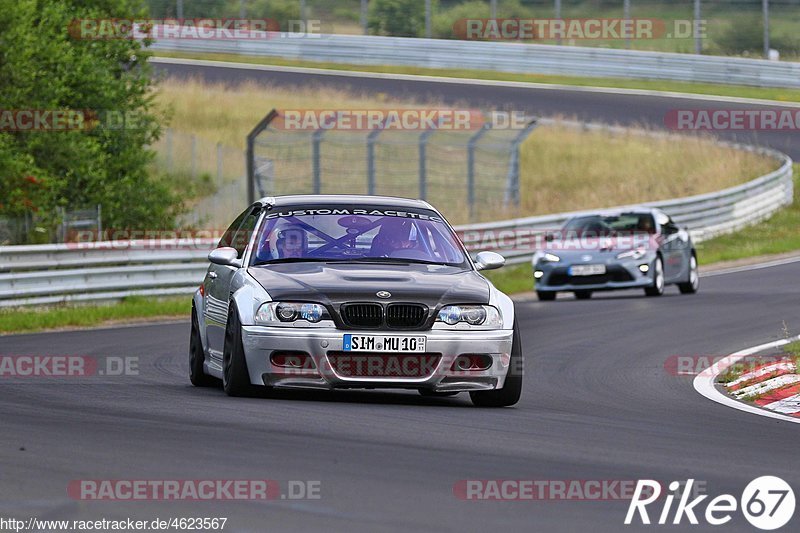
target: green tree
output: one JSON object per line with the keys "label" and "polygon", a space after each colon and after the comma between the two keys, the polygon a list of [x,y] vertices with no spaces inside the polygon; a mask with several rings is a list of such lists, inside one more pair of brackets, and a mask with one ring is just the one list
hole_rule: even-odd
{"label": "green tree", "polygon": [[[369,6],[368,24],[371,34],[410,37],[418,37],[424,35],[425,23],[425,0],[373,0]],[[432,1],[432,12],[435,13],[438,2]]]}
{"label": "green tree", "polygon": [[[25,211],[34,211],[45,222],[53,222],[55,207],[79,208],[103,204],[105,227],[139,228],[169,225],[174,221],[176,198],[165,182],[147,171],[154,154],[148,147],[160,136],[159,120],[153,104],[153,83],[146,47],[149,43],[127,38],[85,39],[75,31],[75,21],[83,19],[142,18],[148,16],[141,0],[0,0],[0,110],[86,110],[102,119],[94,127],[68,131],[0,131],[0,215],[17,215]],[[119,125],[119,117],[127,117],[124,126]],[[105,119],[115,119],[111,125]]]}

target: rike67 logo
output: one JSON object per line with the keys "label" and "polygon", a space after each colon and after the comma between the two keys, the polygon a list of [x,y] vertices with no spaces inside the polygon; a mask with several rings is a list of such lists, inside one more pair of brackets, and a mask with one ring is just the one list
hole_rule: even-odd
{"label": "rike67 logo", "polygon": [[[659,482],[652,480],[639,480],[630,503],[624,523],[628,525],[639,522],[646,525],[653,523],[663,525],[700,524],[698,517],[704,519],[705,523],[715,526],[727,524],[733,519],[733,515],[739,510],[750,524],[759,530],[775,530],[787,524],[793,516],[796,502],[794,493],[790,485],[781,478],[773,476],[762,476],[751,481],[745,488],[739,500],[734,496],[729,494],[718,495],[706,503],[707,495],[699,495],[690,500],[694,480],[689,478],[685,484],[675,481],[669,484],[669,493],[662,499],[662,488]],[[660,506],[660,513],[651,516],[648,512],[658,512]],[[678,503],[673,508],[676,498]]]}

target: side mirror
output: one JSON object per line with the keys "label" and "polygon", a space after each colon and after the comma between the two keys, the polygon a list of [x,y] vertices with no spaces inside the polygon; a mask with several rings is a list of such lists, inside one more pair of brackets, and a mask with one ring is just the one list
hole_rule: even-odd
{"label": "side mirror", "polygon": [[501,255],[497,253],[489,251],[484,251],[477,254],[475,262],[477,270],[488,270],[497,269],[505,265],[505,258]]}
{"label": "side mirror", "polygon": [[242,266],[241,262],[238,258],[238,253],[233,247],[221,247],[215,249],[208,254],[208,258],[210,262],[219,265],[239,268]]}
{"label": "side mirror", "polygon": [[555,239],[555,235],[552,233],[546,233],[544,237],[545,242],[553,242]]}

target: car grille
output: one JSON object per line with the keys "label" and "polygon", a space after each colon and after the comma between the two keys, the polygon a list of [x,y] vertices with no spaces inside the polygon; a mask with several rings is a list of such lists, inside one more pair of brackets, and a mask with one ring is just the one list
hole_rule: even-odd
{"label": "car grille", "polygon": [[428,307],[422,304],[400,303],[389,304],[386,308],[377,303],[348,303],[341,306],[340,313],[342,320],[346,326],[356,328],[377,328],[384,326],[393,329],[420,329],[425,325],[428,319]]}
{"label": "car grille", "polygon": [[617,265],[611,265],[605,274],[589,276],[568,276],[566,268],[560,268],[553,271],[547,281],[548,285],[556,286],[561,285],[592,285],[601,284],[609,282],[627,282],[634,279],[625,268]]}
{"label": "car grille", "polygon": [[342,318],[346,325],[353,327],[376,328],[381,326],[383,321],[383,309],[380,304],[362,303],[346,304],[342,305],[340,310]]}
{"label": "car grille", "polygon": [[350,352],[332,351],[327,354],[331,367],[339,376],[348,377],[370,378],[374,377],[381,378],[416,379],[430,376],[435,372],[442,354],[434,353],[402,354],[388,353]]}
{"label": "car grille", "polygon": [[386,324],[392,328],[418,328],[425,324],[428,317],[428,309],[426,306],[417,304],[389,304],[386,309]]}

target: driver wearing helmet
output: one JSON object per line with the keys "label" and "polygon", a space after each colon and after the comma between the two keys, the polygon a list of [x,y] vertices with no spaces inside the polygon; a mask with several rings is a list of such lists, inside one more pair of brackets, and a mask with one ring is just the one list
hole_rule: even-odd
{"label": "driver wearing helmet", "polygon": [[637,230],[643,232],[650,233],[654,233],[654,228],[653,224],[652,217],[648,215],[644,216],[641,216],[638,223]]}
{"label": "driver wearing helmet", "polygon": [[288,227],[279,231],[276,246],[278,258],[302,258],[306,256],[308,248],[307,236],[305,231],[297,227]]}
{"label": "driver wearing helmet", "polygon": [[381,229],[372,242],[371,255],[376,256],[389,256],[393,252],[400,250],[410,249],[416,247],[416,241],[412,240],[414,231],[411,221],[399,219],[388,219],[381,224]]}

